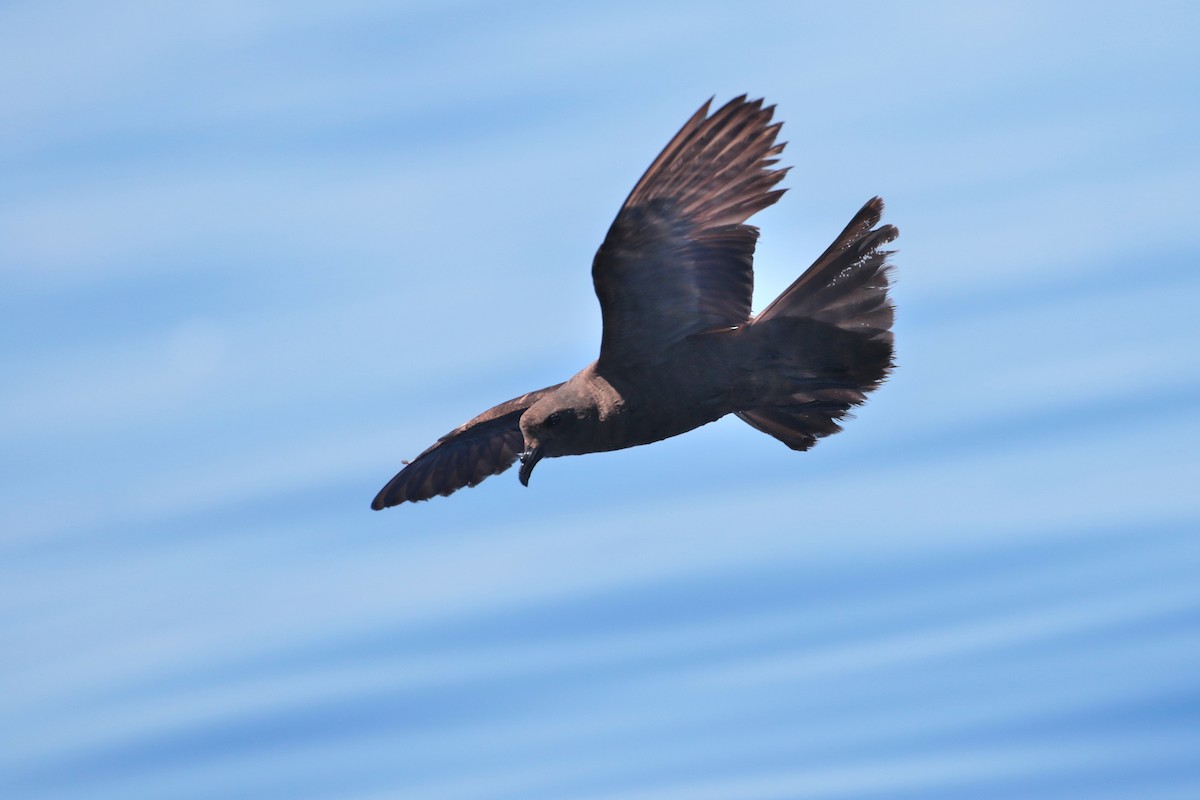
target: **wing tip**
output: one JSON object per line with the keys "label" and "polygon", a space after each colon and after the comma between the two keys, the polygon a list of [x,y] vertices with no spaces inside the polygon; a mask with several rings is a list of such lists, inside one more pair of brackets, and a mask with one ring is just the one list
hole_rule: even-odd
{"label": "wing tip", "polygon": [[663,149],[635,185],[623,207],[643,204],[665,197],[677,202],[698,225],[723,224],[731,221],[730,214],[742,214],[735,222],[744,222],[749,216],[776,201],[780,195],[768,191],[783,178],[787,170],[775,166],[787,142],[776,142],[783,123],[772,121],[776,106],[764,106],[764,98],[750,99],[743,93],[709,114],[714,95],[696,111]]}
{"label": "wing tip", "polygon": [[403,470],[394,477],[381,489],[372,501],[370,506],[372,510],[378,511],[401,504],[409,499],[404,491],[398,491],[397,485],[405,470]]}

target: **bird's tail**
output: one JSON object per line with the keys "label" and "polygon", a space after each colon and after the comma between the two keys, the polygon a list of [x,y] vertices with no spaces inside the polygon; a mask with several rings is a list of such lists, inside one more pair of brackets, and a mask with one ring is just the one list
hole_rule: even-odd
{"label": "bird's tail", "polygon": [[889,224],[876,228],[884,208],[882,199],[875,197],[862,208],[826,251],[790,286],[750,322],[750,331],[772,357],[764,373],[771,376],[766,405],[737,413],[744,421],[799,451],[810,448],[818,438],[841,430],[838,421],[884,381],[893,364],[893,306],[887,295],[890,251],[880,249],[898,237],[898,230]]}

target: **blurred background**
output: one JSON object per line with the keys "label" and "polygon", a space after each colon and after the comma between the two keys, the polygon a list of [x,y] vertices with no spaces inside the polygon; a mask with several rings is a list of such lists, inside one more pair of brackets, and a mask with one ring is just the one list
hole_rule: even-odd
{"label": "blurred background", "polygon": [[[0,357],[0,796],[18,798],[577,798],[589,800],[860,798],[1200,798],[1200,358],[1194,320],[1200,280],[1195,184],[1200,180],[1200,12],[1190,3],[408,2],[50,2],[0,6]],[[779,105],[791,192],[758,218],[757,309],[799,275],[869,196],[882,195],[897,226],[898,371],[842,433],[799,455],[732,418],[652,447],[543,463],[526,490],[511,472],[449,498],[374,514],[367,504],[402,462],[490,404],[565,378],[596,356],[600,325],[589,261],[626,193],[666,141],[702,102],[748,93]]]}

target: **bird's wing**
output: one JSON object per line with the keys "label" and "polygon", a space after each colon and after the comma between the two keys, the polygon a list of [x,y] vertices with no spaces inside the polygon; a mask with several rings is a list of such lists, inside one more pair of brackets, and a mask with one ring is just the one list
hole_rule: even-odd
{"label": "bird's wing", "polygon": [[372,508],[378,510],[409,501],[423,501],[437,495],[448,495],[465,486],[474,486],[492,475],[501,473],[512,465],[524,447],[523,437],[519,427],[520,417],[529,406],[562,384],[552,386],[522,395],[492,408],[442,437],[401,470],[378,494],[372,502]]}
{"label": "bird's wing", "polygon": [[679,339],[700,331],[741,324],[749,318],[753,285],[752,261],[758,230],[743,223],[754,213],[774,203],[784,192],[773,188],[788,170],[771,168],[785,145],[774,143],[781,123],[771,123],[774,106],[763,108],[761,100],[749,101],[742,95],[708,116],[709,102],[699,109],[661,152],[628,196],[593,261],[593,280],[604,320],[600,364],[644,362]]}

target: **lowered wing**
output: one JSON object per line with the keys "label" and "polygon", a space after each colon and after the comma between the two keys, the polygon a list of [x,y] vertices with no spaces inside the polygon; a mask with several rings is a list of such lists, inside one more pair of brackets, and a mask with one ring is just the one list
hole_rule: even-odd
{"label": "lowered wing", "polygon": [[556,385],[522,395],[492,408],[442,437],[401,470],[376,496],[371,507],[378,510],[410,501],[422,501],[438,495],[448,495],[461,488],[476,485],[488,477],[503,472],[513,464],[524,447],[523,437],[519,427],[520,417],[529,406],[562,384]]}

